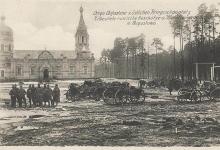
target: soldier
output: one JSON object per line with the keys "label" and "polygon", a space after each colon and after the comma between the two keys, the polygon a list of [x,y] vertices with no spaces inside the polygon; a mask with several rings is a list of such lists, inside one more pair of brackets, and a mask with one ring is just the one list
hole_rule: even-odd
{"label": "soldier", "polygon": [[10,90],[9,94],[11,97],[11,107],[16,108],[16,103],[17,93],[18,95],[15,85],[12,85],[12,89]]}
{"label": "soldier", "polygon": [[31,91],[31,97],[33,104],[34,108],[36,105],[36,100],[37,96],[36,89],[34,85],[35,84],[32,84]]}
{"label": "soldier", "polygon": [[139,84],[138,82],[140,89],[144,88],[145,84],[146,86],[146,81],[142,80],[139,80]]}
{"label": "soldier", "polygon": [[172,79],[171,78],[168,82],[168,86],[169,94],[172,95],[172,92],[174,87],[173,83],[174,85],[174,80]]}
{"label": "soldier", "polygon": [[26,96],[26,92],[23,88],[21,84],[20,87],[18,91],[19,91],[18,95],[18,99],[19,107],[22,107],[23,100],[26,108],[27,106],[26,99],[25,94]]}
{"label": "soldier", "polygon": [[36,106],[42,106],[43,94],[43,89],[41,87],[40,83],[38,83],[38,87],[36,89]]}
{"label": "soldier", "polygon": [[58,86],[58,84],[56,84],[53,90],[53,95],[52,106],[54,106],[54,102],[55,102],[57,107],[58,103],[59,101],[60,103],[60,90]]}
{"label": "soldier", "polygon": [[31,103],[33,103],[30,101],[34,101],[32,99],[32,88],[30,83],[28,90],[27,88],[27,97],[29,100],[29,107],[33,106],[32,105]]}
{"label": "soldier", "polygon": [[44,84],[44,86],[42,90],[42,102],[45,102],[44,104],[45,107],[46,103],[45,100],[46,102],[47,95],[47,91],[46,87],[47,89],[46,84]]}
{"label": "soldier", "polygon": [[15,88],[16,96],[16,100],[18,103],[19,97],[19,88],[17,88],[17,84],[15,84],[14,86]]}
{"label": "soldier", "polygon": [[43,97],[44,105],[45,107],[47,102],[48,102],[48,106],[50,106],[51,97],[52,95],[52,91],[49,86],[49,85],[44,84],[43,93]]}

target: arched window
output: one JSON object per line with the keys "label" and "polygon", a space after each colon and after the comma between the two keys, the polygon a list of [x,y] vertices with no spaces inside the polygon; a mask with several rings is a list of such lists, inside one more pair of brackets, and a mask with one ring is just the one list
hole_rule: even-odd
{"label": "arched window", "polygon": [[62,68],[59,64],[57,67],[56,65],[56,73],[57,75],[61,75],[62,73]]}
{"label": "arched window", "polygon": [[16,75],[21,76],[22,74],[22,67],[20,66],[16,66]]}
{"label": "arched window", "polygon": [[4,77],[4,70],[1,70],[1,77]]}
{"label": "arched window", "polygon": [[86,74],[87,74],[88,69],[87,66],[84,66],[83,69],[83,73]]}
{"label": "arched window", "polygon": [[75,72],[75,66],[70,66],[70,72],[73,73]]}
{"label": "arched window", "polygon": [[10,43],[8,47],[9,51],[11,51],[12,50],[11,45]]}
{"label": "arched window", "polygon": [[82,36],[82,43],[84,43],[84,36]]}
{"label": "arched window", "polygon": [[4,44],[1,44],[1,51],[4,51]]}
{"label": "arched window", "polygon": [[32,66],[30,72],[31,70],[31,75],[34,75],[35,73],[35,66]]}

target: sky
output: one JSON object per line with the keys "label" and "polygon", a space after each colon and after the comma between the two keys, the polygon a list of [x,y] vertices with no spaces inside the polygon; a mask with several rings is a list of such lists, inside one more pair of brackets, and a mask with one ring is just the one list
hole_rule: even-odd
{"label": "sky", "polygon": [[215,4],[219,9],[220,5],[220,1],[216,0],[110,0],[112,1],[104,0],[49,0],[0,0],[0,15],[4,15],[6,18],[6,24],[12,28],[14,33],[14,49],[19,50],[40,50],[44,49],[53,50],[75,50],[75,34],[78,24],[80,15],[79,10],[81,4],[84,9],[84,19],[88,29],[90,49],[94,54],[96,58],[100,57],[103,48],[112,48],[116,37],[120,37],[124,38],[137,36],[143,33],[146,39],[146,45],[151,42],[153,38],[157,37],[161,38],[165,49],[173,44],[171,27],[168,21],[160,21],[155,25],[145,25],[141,26],[129,25],[122,21],[107,21],[105,22],[95,21],[93,13],[96,11],[102,12],[107,10],[116,11],[148,10],[152,9],[169,10],[189,10],[191,15],[196,14],[198,6],[202,3],[206,3],[208,5]]}

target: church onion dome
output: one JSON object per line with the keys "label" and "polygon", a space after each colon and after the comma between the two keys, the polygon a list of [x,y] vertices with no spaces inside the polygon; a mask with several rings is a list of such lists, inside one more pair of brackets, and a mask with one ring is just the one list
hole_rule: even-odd
{"label": "church onion dome", "polygon": [[10,27],[5,24],[5,17],[3,16],[1,16],[0,29],[0,39],[3,38],[3,39],[7,38],[12,40],[13,38],[13,31]]}
{"label": "church onion dome", "polygon": [[84,21],[83,16],[83,9],[81,5],[80,10],[80,19],[77,30],[76,35],[79,34],[89,34],[87,32],[87,28]]}

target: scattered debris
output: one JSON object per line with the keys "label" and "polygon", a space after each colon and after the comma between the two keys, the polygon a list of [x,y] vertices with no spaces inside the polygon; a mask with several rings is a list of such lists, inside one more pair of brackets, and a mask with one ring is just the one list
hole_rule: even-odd
{"label": "scattered debris", "polygon": [[138,121],[123,121],[123,125],[134,126],[142,125],[142,123]]}
{"label": "scattered debris", "polygon": [[40,118],[46,116],[44,115],[33,115],[29,116],[29,118]]}
{"label": "scattered debris", "polygon": [[157,95],[152,95],[151,98],[154,99],[158,99],[160,97]]}

